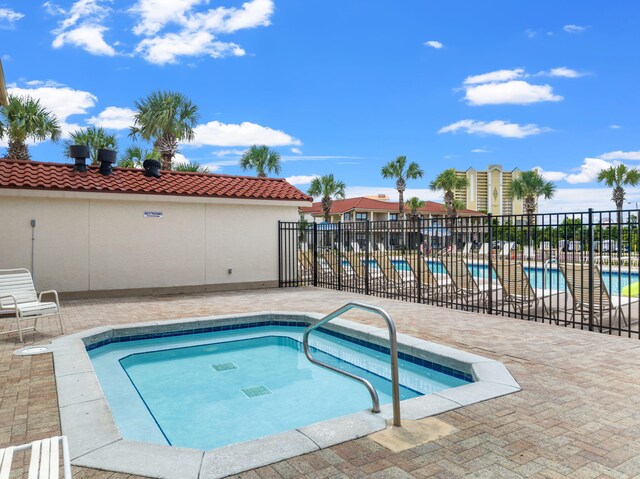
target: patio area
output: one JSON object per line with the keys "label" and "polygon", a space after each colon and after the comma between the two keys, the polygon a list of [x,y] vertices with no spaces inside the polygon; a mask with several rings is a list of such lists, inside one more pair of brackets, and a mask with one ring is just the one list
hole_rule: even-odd
{"label": "patio area", "polygon": [[[550,325],[309,287],[220,293],[63,301],[62,311],[68,333],[98,326],[256,311],[303,311],[327,313],[353,299],[383,307],[392,315],[399,332],[447,345],[503,362],[522,388],[521,392],[442,414],[438,418],[459,430],[451,435],[399,453],[394,453],[366,437],[241,474],[244,479],[306,477],[310,478],[513,477],[640,478],[640,343],[635,340]],[[0,341],[0,446],[19,444],[61,433],[51,355],[15,356],[12,352],[21,347],[16,336],[2,336]],[[45,343],[59,334],[55,322],[44,320],[39,332],[25,334],[27,344]],[[130,475],[74,467],[74,478],[132,479]],[[380,326],[376,317],[353,311],[344,316],[348,319]],[[6,319],[1,324],[3,330],[13,329],[13,325]]]}

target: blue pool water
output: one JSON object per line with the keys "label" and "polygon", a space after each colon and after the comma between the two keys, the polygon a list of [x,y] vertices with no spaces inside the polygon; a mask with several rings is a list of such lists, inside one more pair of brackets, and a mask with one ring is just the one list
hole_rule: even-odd
{"label": "blue pool water", "polygon": [[[310,363],[301,350],[301,327],[268,327],[247,328],[242,332],[221,332],[113,343],[88,351],[122,436],[127,439],[206,450],[269,435],[371,408],[371,400],[367,391],[360,383]],[[378,392],[381,404],[391,403],[389,359],[387,354],[326,334],[315,332],[311,341],[314,357],[366,378],[372,383]],[[400,359],[401,400],[465,384],[466,380]]]}

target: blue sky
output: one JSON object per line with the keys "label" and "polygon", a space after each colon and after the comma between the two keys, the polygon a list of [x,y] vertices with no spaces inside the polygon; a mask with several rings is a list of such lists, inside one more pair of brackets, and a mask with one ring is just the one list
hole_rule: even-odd
{"label": "blue sky", "polygon": [[[556,200],[540,203],[543,212],[612,207],[609,192],[593,181],[601,168],[620,162],[636,167],[640,160],[640,98],[638,94],[640,31],[640,10],[636,0],[598,1],[479,1],[249,0],[142,0],[0,1],[0,52],[10,92],[35,96],[57,114],[66,132],[90,125],[101,125],[119,134],[121,150],[130,143],[127,134],[134,102],[154,90],[177,90],[187,95],[200,107],[201,119],[194,143],[182,145],[179,160],[195,160],[220,173],[241,174],[237,162],[242,151],[253,143],[268,144],[283,155],[282,174],[305,191],[312,176],[333,173],[347,184],[349,195],[387,193],[394,197],[393,182],[380,178],[381,165],[401,154],[423,166],[426,178],[409,182],[408,194],[438,201],[440,194],[428,191],[428,183],[445,167],[482,169],[495,162],[509,169],[539,167],[559,188]],[[64,161],[61,146],[44,143],[31,146],[32,157],[40,161]],[[640,189],[630,189],[628,201],[640,201]]]}

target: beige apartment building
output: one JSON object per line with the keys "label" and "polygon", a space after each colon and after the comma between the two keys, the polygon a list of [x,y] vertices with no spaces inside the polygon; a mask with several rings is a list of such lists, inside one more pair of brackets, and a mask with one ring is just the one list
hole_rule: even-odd
{"label": "beige apartment building", "polygon": [[481,172],[471,167],[465,171],[457,171],[458,176],[466,177],[468,181],[466,189],[455,190],[455,198],[464,203],[466,209],[490,213],[494,215],[502,215],[523,214],[523,201],[511,198],[510,189],[512,181],[520,175],[521,171],[517,168],[511,171],[504,171],[501,165],[494,164],[488,166],[487,170]]}

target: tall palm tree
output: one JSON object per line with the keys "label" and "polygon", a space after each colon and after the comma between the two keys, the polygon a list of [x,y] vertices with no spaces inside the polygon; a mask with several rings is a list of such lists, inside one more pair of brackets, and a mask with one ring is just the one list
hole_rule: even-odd
{"label": "tall palm tree", "polygon": [[410,209],[411,213],[411,218],[415,220],[416,219],[418,218],[417,210],[423,207],[425,203],[424,201],[416,197],[412,197],[407,200],[406,205]]}
{"label": "tall palm tree", "polygon": [[529,224],[533,224],[532,220],[534,216],[537,203],[539,197],[543,197],[550,200],[555,195],[556,187],[554,183],[550,181],[545,181],[537,171],[523,171],[519,177],[513,179],[511,186],[510,193],[512,197],[523,201],[524,209],[529,218]]}
{"label": "tall palm tree", "polygon": [[325,223],[330,221],[330,213],[333,201],[333,198],[345,199],[345,183],[334,178],[333,174],[321,176],[313,179],[307,192],[310,196],[317,197],[321,197],[324,219]]}
{"label": "tall palm tree", "polygon": [[623,186],[636,186],[640,181],[640,171],[635,168],[629,168],[623,164],[619,164],[600,171],[598,178],[598,182],[604,182],[607,187],[613,188],[612,195],[612,200],[615,204],[618,211],[617,215],[619,224],[622,220],[622,211],[625,200],[625,191]]}
{"label": "tall palm tree", "polygon": [[104,148],[113,150],[117,150],[117,138],[115,134],[109,134],[101,127],[87,127],[89,128],[74,131],[70,135],[70,139],[64,141],[65,156],[69,157],[69,147],[72,145],[84,145],[89,146],[91,153],[91,160],[92,164],[98,164],[98,149]]}
{"label": "tall palm tree", "polygon": [[450,168],[440,173],[430,184],[430,188],[435,191],[443,191],[444,193],[443,197],[446,209],[447,209],[447,217],[451,219],[456,217],[457,210],[461,205],[455,201],[455,190],[466,188],[468,184],[466,176],[458,176],[454,168]]}
{"label": "tall palm tree", "polygon": [[7,159],[27,160],[31,159],[26,141],[30,139],[37,141],[51,140],[57,143],[62,133],[57,118],[40,104],[39,100],[29,97],[8,96],[8,105],[0,107],[0,138],[8,137],[8,147],[6,155]]}
{"label": "tall palm tree", "polygon": [[137,111],[134,117],[134,124],[130,129],[130,136],[134,138],[139,137],[146,141],[153,141],[154,148],[160,153],[162,160],[162,168],[169,171],[172,167],[172,160],[178,150],[178,141],[190,141],[194,139],[194,130],[199,118],[198,107],[182,94],[177,92],[157,92],[152,93],[145,98],[135,103]]}
{"label": "tall palm tree", "polygon": [[256,145],[252,145],[242,156],[240,162],[240,166],[243,170],[252,169],[256,170],[257,176],[260,177],[266,177],[268,172],[270,173],[279,174],[281,170],[280,161],[280,154],[273,150],[271,150],[265,145],[260,146]]}
{"label": "tall palm tree", "polygon": [[403,197],[407,180],[420,178],[423,176],[424,172],[416,162],[412,162],[407,165],[407,160],[406,156],[398,156],[396,159],[389,162],[382,167],[381,172],[383,178],[387,179],[391,178],[396,179],[396,188],[399,194],[399,212],[401,216],[404,214],[404,206]]}

